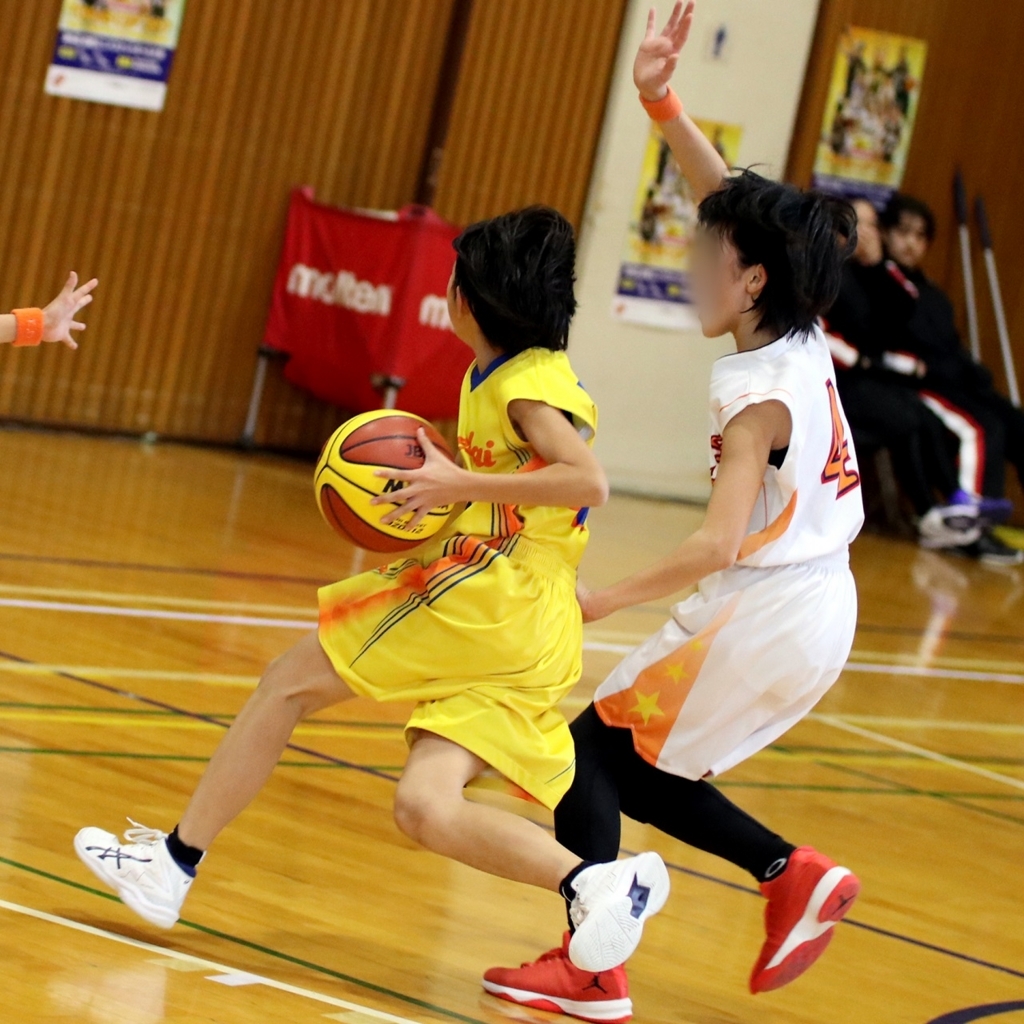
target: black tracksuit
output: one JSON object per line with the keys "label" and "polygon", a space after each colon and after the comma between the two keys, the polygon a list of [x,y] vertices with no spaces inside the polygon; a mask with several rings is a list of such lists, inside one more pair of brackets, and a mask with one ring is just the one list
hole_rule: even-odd
{"label": "black tracksuit", "polygon": [[833,345],[837,384],[846,414],[857,439],[890,449],[896,474],[918,515],[923,515],[936,504],[936,491],[945,501],[957,488],[957,478],[945,426],[922,401],[915,388],[916,378],[887,369],[885,364],[895,362],[891,354],[907,350],[906,335],[916,307],[915,299],[892,275],[884,263],[866,267],[851,260],[845,265],[840,295],[825,319],[828,332],[844,341],[847,347]]}

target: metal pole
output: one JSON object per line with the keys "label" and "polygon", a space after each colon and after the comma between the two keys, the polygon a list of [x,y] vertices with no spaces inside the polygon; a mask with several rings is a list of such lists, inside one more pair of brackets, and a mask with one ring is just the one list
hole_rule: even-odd
{"label": "metal pole", "polygon": [[976,202],[976,214],[978,221],[999,340],[1010,399],[1018,409],[1021,404],[1020,395],[1013,356],[997,272],[995,259],[984,200],[978,195]]}
{"label": "metal pole", "polygon": [[257,428],[259,412],[266,379],[267,367],[269,361],[268,356],[261,351],[258,358],[247,415],[240,442],[243,447],[250,448],[254,446],[255,433]]}
{"label": "metal pole", "polygon": [[969,218],[966,194],[961,171],[957,169],[954,182],[956,212],[959,226],[959,235],[961,262],[964,285],[970,350],[975,361],[981,362],[980,340],[976,299],[971,256],[971,248],[968,222]]}

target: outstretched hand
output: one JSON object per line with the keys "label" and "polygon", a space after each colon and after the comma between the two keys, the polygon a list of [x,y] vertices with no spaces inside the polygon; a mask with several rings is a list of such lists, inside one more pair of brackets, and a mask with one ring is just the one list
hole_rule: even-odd
{"label": "outstretched hand", "polygon": [[692,25],[695,5],[694,0],[677,0],[668,21],[660,34],[656,32],[656,9],[652,7],[649,13],[645,37],[640,46],[634,64],[633,75],[635,85],[644,99],[654,102],[664,98],[671,78]]}
{"label": "outstretched hand", "polygon": [[408,526],[415,527],[434,509],[464,500],[464,478],[469,472],[459,467],[430,441],[424,429],[420,427],[416,435],[424,453],[424,462],[421,468],[413,470],[390,469],[377,471],[376,476],[402,482],[404,486],[397,490],[376,496],[371,501],[372,505],[394,504],[398,506],[381,518],[381,524],[389,524],[411,513],[415,513]]}
{"label": "outstretched hand", "polygon": [[96,278],[79,287],[77,273],[71,272],[65,285],[60,294],[43,309],[43,329],[42,342],[60,342],[75,350],[79,346],[69,332],[84,330],[87,325],[74,319],[77,313],[94,300],[91,294],[98,282]]}

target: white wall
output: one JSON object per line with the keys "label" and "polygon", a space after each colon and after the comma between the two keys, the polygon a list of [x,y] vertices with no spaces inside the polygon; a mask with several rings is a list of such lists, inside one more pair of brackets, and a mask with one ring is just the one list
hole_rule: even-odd
{"label": "white wall", "polygon": [[[616,490],[704,501],[709,493],[707,387],[712,361],[730,348],[731,338],[707,340],[699,332],[659,330],[613,320],[610,312],[648,132],[648,119],[640,106],[632,80],[632,61],[646,23],[648,0],[631,0],[626,17],[580,239],[578,300],[570,351],[575,370],[601,408],[597,451]],[[693,32],[672,82],[691,115],[743,126],[738,165],[763,165],[760,172],[778,177],[784,170],[819,0],[699,0]],[[722,61],[711,58],[711,40],[719,25],[727,26],[728,38]],[[669,0],[660,0],[659,30],[670,8]]]}

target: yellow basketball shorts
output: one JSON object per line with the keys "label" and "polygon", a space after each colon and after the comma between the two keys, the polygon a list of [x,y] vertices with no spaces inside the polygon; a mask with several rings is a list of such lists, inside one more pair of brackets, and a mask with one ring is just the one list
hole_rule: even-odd
{"label": "yellow basketball shorts", "polygon": [[405,731],[426,730],[466,748],[548,808],[554,808],[572,783],[575,751],[568,726],[557,705],[582,676],[582,620],[575,594],[575,571],[561,559],[523,536],[488,541],[461,535],[434,544],[422,558],[399,561],[319,590],[319,641],[339,675],[354,692],[381,701],[415,701],[416,707]]}

